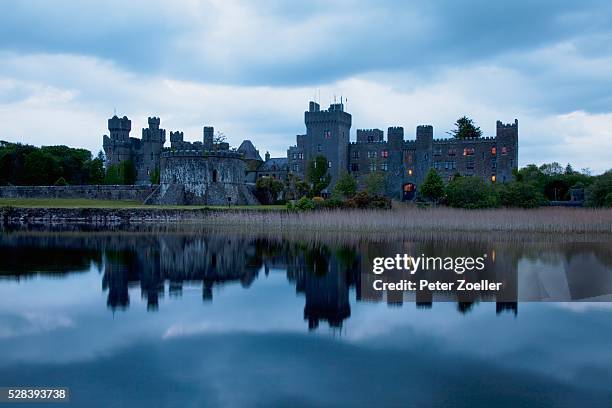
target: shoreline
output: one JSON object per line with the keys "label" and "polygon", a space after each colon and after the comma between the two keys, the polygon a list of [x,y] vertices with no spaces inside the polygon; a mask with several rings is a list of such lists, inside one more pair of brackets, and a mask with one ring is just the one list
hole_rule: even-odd
{"label": "shoreline", "polygon": [[0,224],[2,228],[70,226],[115,227],[128,225],[137,226],[194,226],[244,228],[255,231],[298,233],[305,231],[318,232],[344,232],[364,234],[445,233],[515,233],[582,234],[587,233],[612,234],[612,209],[543,208],[530,210],[508,209],[468,210],[441,207],[428,209],[405,207],[388,210],[324,210],[305,212],[294,212],[276,208],[264,209],[255,207],[251,209],[247,208],[60,208],[28,207],[0,207]]}

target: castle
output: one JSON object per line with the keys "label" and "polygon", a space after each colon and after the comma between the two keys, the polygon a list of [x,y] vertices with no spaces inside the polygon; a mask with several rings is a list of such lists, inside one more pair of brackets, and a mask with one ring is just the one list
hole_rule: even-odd
{"label": "castle", "polygon": [[183,132],[170,132],[170,147],[165,147],[166,131],[160,128],[160,119],[156,117],[148,118],[148,128],[142,129],[142,139],[130,138],[131,120],[114,116],[108,120],[109,136],[103,136],[103,145],[107,160],[106,166],[116,165],[129,160],[135,166],[136,184],[150,184],[155,181],[154,177],[159,171],[159,185],[145,202],[151,204],[253,204],[257,202],[252,192],[257,178],[270,177],[285,181],[291,173],[305,181],[308,163],[318,156],[325,156],[332,182],[323,193],[330,194],[340,175],[345,171],[354,176],[363,189],[367,175],[376,172],[384,175],[384,191],[386,196],[405,201],[414,199],[418,188],[428,171],[433,168],[448,182],[456,174],[479,177],[490,183],[510,181],[518,164],[518,119],[508,125],[497,121],[495,137],[452,138],[434,139],[432,125],[416,126],[416,140],[405,140],[403,127],[388,127],[386,140],[381,129],[357,129],[355,142],[350,142],[351,114],[345,111],[343,102],[331,104],[327,110],[321,110],[319,104],[311,101],[305,115],[306,134],[296,136],[296,145],[288,147],[287,157],[272,158],[267,152],[264,161],[251,141],[245,139],[238,149],[232,149],[227,142],[214,140],[214,127],[204,126],[202,142],[185,142]]}
{"label": "castle", "polygon": [[296,145],[289,147],[287,152],[289,171],[304,179],[308,162],[318,156],[324,156],[328,161],[329,172],[332,178],[328,192],[332,189],[341,172],[346,171],[357,179],[359,186],[363,188],[366,176],[373,172],[383,173],[385,181],[385,195],[398,200],[412,200],[430,168],[434,168],[448,182],[456,174],[480,177],[491,183],[511,181],[513,175],[512,170],[518,168],[518,119],[510,124],[497,123],[495,137],[434,139],[432,125],[422,125],[416,127],[416,140],[405,140],[403,127],[388,127],[386,140],[381,129],[356,129],[356,142],[350,142],[349,137],[352,117],[344,108],[344,103],[331,104],[327,110],[321,110],[317,102],[309,102],[309,109],[305,113],[306,134],[296,136]]}

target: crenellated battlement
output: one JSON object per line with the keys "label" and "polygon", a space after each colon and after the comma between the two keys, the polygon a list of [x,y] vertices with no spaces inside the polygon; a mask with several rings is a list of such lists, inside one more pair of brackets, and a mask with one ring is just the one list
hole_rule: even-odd
{"label": "crenellated battlement", "polygon": [[496,123],[496,127],[499,128],[518,128],[518,119],[515,119],[514,123],[508,123],[506,124],[498,120]]}

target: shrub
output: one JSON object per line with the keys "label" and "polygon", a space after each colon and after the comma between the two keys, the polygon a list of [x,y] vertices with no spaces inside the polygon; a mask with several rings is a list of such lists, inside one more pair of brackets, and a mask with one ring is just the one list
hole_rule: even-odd
{"label": "shrub", "polygon": [[508,207],[531,208],[535,208],[546,204],[546,200],[543,194],[532,184],[521,182],[513,182],[511,183],[503,184],[498,187],[498,191],[499,203],[503,206]]}
{"label": "shrub", "polygon": [[419,193],[426,199],[434,202],[438,202],[443,197],[444,193],[444,182],[442,178],[435,169],[430,169],[425,178],[419,189]]}
{"label": "shrub", "polygon": [[335,198],[331,198],[324,201],[323,206],[325,208],[335,209],[336,208],[342,208],[344,205],[343,201],[339,199]]}
{"label": "shrub", "polygon": [[391,199],[381,196],[376,196],[372,198],[371,199],[368,207],[370,208],[381,209],[391,209],[392,205]]}
{"label": "shrub", "polygon": [[370,198],[368,193],[364,191],[360,191],[362,192],[359,192],[354,196],[352,201],[353,201],[356,208],[366,208],[369,206]]}
{"label": "shrub", "polygon": [[307,197],[303,197],[295,203],[295,209],[304,211],[309,210],[311,210],[315,209],[315,204],[312,200]]}
{"label": "shrub", "polygon": [[446,196],[446,203],[451,207],[472,209],[483,208],[488,208],[497,206],[497,198],[491,186],[487,184],[481,179],[477,177],[461,177],[452,181],[447,185],[445,190]]}
{"label": "shrub", "polygon": [[60,177],[55,181],[54,186],[67,186],[68,184],[64,177]]}

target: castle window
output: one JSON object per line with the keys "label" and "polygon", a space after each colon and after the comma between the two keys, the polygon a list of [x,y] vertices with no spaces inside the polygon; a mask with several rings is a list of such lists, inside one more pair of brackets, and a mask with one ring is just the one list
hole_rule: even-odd
{"label": "castle window", "polygon": [[491,155],[495,156],[497,154],[497,150],[495,146],[491,148]]}
{"label": "castle window", "polygon": [[494,183],[496,182],[496,175],[492,175],[491,178],[491,182]]}
{"label": "castle window", "polygon": [[359,164],[357,163],[351,163],[351,171],[354,172],[358,172],[359,170]]}
{"label": "castle window", "polygon": [[433,168],[437,170],[438,169],[440,168],[440,162],[436,161],[435,163],[434,161]]}
{"label": "castle window", "polygon": [[317,147],[317,152],[321,152],[322,151],[322,147],[321,144],[318,144]]}
{"label": "castle window", "polygon": [[370,171],[376,171],[377,167],[376,163],[375,162],[371,162],[373,163],[370,163]]}
{"label": "castle window", "polygon": [[293,171],[298,172],[299,170],[299,165],[297,164],[293,164]]}
{"label": "castle window", "polygon": [[455,156],[456,152],[457,151],[453,148],[450,149],[449,148],[447,154],[450,156]]}
{"label": "castle window", "polygon": [[508,148],[506,147],[502,147],[501,152],[502,155],[507,155],[508,151]]}
{"label": "castle window", "polygon": [[465,149],[464,147],[463,155],[466,156],[470,156],[474,154],[474,148],[468,147],[470,148],[466,147]]}
{"label": "castle window", "polygon": [[328,161],[328,168],[331,168],[332,166],[332,162],[330,161]]}
{"label": "castle window", "polygon": [[368,158],[376,158],[376,151],[368,151]]}
{"label": "castle window", "polygon": [[331,139],[332,135],[332,132],[329,130],[325,130],[324,133],[324,138],[327,139]]}
{"label": "castle window", "polygon": [[213,169],[212,176],[212,182],[217,182],[218,180],[218,173],[216,169],[214,171]]}
{"label": "castle window", "polygon": [[303,153],[299,153],[299,159],[302,160],[303,158]]}
{"label": "castle window", "polygon": [[295,153],[293,153],[293,156],[292,156],[294,160],[297,159],[297,154]]}
{"label": "castle window", "polygon": [[386,171],[388,170],[388,166],[387,163],[382,163],[381,165],[381,169],[382,171]]}
{"label": "castle window", "polygon": [[468,160],[466,164],[466,169],[470,169],[470,170],[474,169],[474,161],[472,160]]}
{"label": "castle window", "polygon": [[406,160],[409,164],[410,163],[413,161],[413,157],[412,154],[407,154],[406,156]]}
{"label": "castle window", "polygon": [[412,169],[408,169],[408,175],[411,176],[413,175],[413,170]]}
{"label": "castle window", "polygon": [[353,158],[359,158],[360,156],[360,152],[358,151],[354,151],[353,154]]}
{"label": "castle window", "polygon": [[388,150],[382,150],[381,153],[381,157],[386,158],[388,157]]}
{"label": "castle window", "polygon": [[434,154],[435,155],[441,155],[441,147],[435,147]]}

